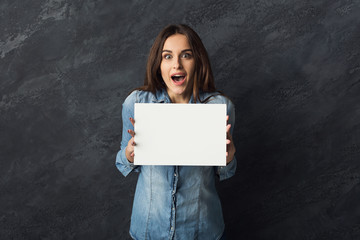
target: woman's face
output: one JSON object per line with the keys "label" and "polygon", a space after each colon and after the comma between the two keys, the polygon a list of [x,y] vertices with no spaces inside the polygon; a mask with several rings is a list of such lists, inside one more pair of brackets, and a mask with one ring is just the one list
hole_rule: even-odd
{"label": "woman's face", "polygon": [[186,36],[182,34],[174,34],[167,38],[164,44],[162,52],[162,59],[160,67],[162,77],[167,87],[167,91],[172,101],[178,102],[189,101],[190,97],[193,78],[195,66],[195,62],[192,51]]}

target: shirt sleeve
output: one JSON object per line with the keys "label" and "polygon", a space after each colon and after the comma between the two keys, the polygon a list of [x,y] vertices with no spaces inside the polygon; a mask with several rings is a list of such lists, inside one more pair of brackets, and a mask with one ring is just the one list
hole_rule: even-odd
{"label": "shirt sleeve", "polygon": [[[220,181],[227,179],[235,175],[236,170],[237,162],[235,155],[234,155],[233,159],[230,163],[225,166],[218,166],[216,172],[219,177]],[[229,115],[228,125],[229,124],[231,124],[230,132],[233,137],[233,131],[235,124],[235,108],[232,102],[231,102],[228,98],[226,102],[227,106],[227,115]]]}
{"label": "shirt sleeve", "polygon": [[117,154],[116,159],[116,166],[122,174],[126,177],[130,172],[134,170],[134,171],[139,172],[140,170],[140,166],[136,166],[128,161],[125,154],[125,150],[128,144],[128,142],[131,138],[131,135],[126,131],[129,129],[134,130],[134,128],[129,119],[130,117],[134,118],[134,106],[136,99],[136,92],[138,91],[134,91],[127,97],[122,105],[122,121],[123,125],[122,134],[122,139],[121,143],[120,150]]}

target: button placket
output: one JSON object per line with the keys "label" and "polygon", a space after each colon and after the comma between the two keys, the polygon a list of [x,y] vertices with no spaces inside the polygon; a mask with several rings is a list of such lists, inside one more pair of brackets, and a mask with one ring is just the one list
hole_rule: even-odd
{"label": "button placket", "polygon": [[177,165],[174,169],[174,171],[173,188],[171,194],[172,192],[172,199],[171,216],[170,238],[171,239],[173,239],[175,230],[175,226],[176,208],[176,193],[178,178],[178,167]]}

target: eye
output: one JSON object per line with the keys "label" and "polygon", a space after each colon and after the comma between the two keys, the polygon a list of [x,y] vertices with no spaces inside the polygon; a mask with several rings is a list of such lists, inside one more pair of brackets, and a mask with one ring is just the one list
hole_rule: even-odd
{"label": "eye", "polygon": [[190,58],[193,56],[189,53],[184,53],[180,56],[183,58]]}
{"label": "eye", "polygon": [[162,56],[164,57],[162,58],[167,59],[171,59],[172,57],[173,56],[169,54],[166,54]]}

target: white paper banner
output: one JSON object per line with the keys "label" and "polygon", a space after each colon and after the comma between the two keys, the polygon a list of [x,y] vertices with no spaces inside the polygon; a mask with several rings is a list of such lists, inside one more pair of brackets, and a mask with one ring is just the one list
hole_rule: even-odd
{"label": "white paper banner", "polygon": [[135,103],[134,117],[135,121],[135,136],[134,165],[192,165],[215,166],[226,166],[226,104],[159,104]]}

